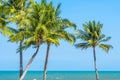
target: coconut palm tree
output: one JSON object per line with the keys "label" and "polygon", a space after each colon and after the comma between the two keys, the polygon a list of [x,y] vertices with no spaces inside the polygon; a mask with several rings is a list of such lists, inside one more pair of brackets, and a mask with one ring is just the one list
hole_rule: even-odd
{"label": "coconut palm tree", "polygon": [[[61,19],[59,15],[60,13],[60,9],[59,11],[60,5],[59,3],[56,9],[54,9],[52,2],[51,2],[49,6],[52,7],[50,8],[54,10],[51,12],[52,17],[50,18],[52,22],[50,22],[48,26],[50,27],[51,26],[53,27],[48,30],[48,34],[45,39],[44,42],[48,43],[47,44],[46,56],[45,60],[44,69],[43,80],[46,80],[47,68],[48,64],[49,54],[51,44],[55,44],[57,47],[60,43],[60,41],[58,40],[63,39],[69,42],[74,43],[75,41],[75,40],[74,36],[66,31],[65,29],[74,27],[75,29],[76,27],[76,25],[72,23],[67,19]],[[52,15],[53,14],[55,15]]]}
{"label": "coconut palm tree", "polygon": [[[51,15],[51,18],[47,18],[49,22],[48,24],[48,26],[53,28],[49,28],[49,30],[48,30],[48,34],[44,40],[44,42],[46,42],[47,43],[47,51],[46,52],[45,64],[44,64],[44,74],[43,74],[43,80],[46,80],[47,66],[48,66],[48,58],[49,58],[50,45],[51,46],[51,44],[55,44],[57,46],[59,45],[59,40],[57,36],[59,36],[57,35],[56,30],[58,26],[55,25],[57,24],[58,20],[57,20],[57,17],[55,13],[55,10],[51,1],[48,7],[50,11],[49,12],[48,15]],[[57,6],[58,9],[60,5]],[[50,17],[50,16],[47,16]],[[57,9],[56,10],[57,10]]]}
{"label": "coconut palm tree", "polygon": [[103,35],[102,32],[102,26],[103,26],[100,22],[96,23],[95,21],[88,21],[90,22],[85,22],[87,23],[83,24],[83,30],[79,30],[79,36],[78,34],[77,38],[83,40],[81,41],[85,41],[81,43],[77,43],[76,46],[75,44],[76,48],[86,49],[90,47],[94,48],[93,49],[94,61],[94,66],[96,74],[96,80],[99,80],[98,69],[97,71],[96,60],[96,51],[95,51],[97,46],[98,46],[104,50],[106,52],[108,52],[111,47],[112,49],[112,45],[106,44],[103,43],[106,42],[110,40],[112,38],[110,37],[105,37],[104,33]]}
{"label": "coconut palm tree", "polygon": [[29,5],[30,2],[27,0],[22,1],[24,0],[9,0],[7,3],[7,4],[10,8],[10,13],[11,11],[10,16],[8,20],[10,22],[16,23],[17,27],[18,26],[16,31],[16,27],[15,29],[11,27],[11,28],[8,29],[12,32],[14,33],[10,36],[10,41],[13,42],[19,42],[19,47],[20,61],[20,78],[23,72],[23,49],[22,49],[24,38],[24,34],[22,33],[26,30],[23,28],[27,28],[25,27],[29,26],[29,19],[27,18],[29,14],[30,10]]}
{"label": "coconut palm tree", "polygon": [[24,48],[26,49],[33,45],[36,49],[36,51],[35,52],[29,60],[23,73],[21,77],[20,76],[20,80],[24,80],[23,79],[27,72],[30,66],[30,65],[33,61],[39,51],[40,46],[42,43],[44,39],[44,38],[48,33],[48,31],[46,25],[48,22],[46,20],[47,17],[46,14],[47,11],[46,4],[43,3],[45,2],[41,2],[41,4],[39,4],[35,2],[33,3],[32,4],[32,10],[33,12],[31,14],[29,18],[31,22],[31,24],[30,22],[31,27],[29,27],[28,32],[29,30],[30,34],[27,39],[26,39]]}

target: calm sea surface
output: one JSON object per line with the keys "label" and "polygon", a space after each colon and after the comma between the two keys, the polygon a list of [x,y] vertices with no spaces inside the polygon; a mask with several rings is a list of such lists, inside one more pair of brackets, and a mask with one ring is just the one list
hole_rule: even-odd
{"label": "calm sea surface", "polygon": [[[49,71],[47,74],[47,80],[95,80],[95,73],[92,71]],[[100,80],[120,80],[120,71],[101,71],[100,73],[99,71],[99,76]],[[20,80],[18,79],[19,77],[19,72],[17,71],[0,71],[0,80]],[[25,80],[42,80],[43,74],[43,72],[41,71],[29,71],[24,79]]]}

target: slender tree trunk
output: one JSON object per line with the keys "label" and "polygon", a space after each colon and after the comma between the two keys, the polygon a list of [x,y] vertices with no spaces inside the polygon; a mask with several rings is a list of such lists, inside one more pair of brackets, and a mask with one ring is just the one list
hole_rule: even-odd
{"label": "slender tree trunk", "polygon": [[25,76],[30,66],[37,54],[39,50],[40,46],[40,41],[39,41],[36,51],[32,56],[29,61],[22,75],[19,80],[23,80],[23,79]]}
{"label": "slender tree trunk", "polygon": [[50,48],[50,43],[48,43],[47,46],[46,59],[45,60],[44,71],[43,80],[46,80],[47,71],[48,61]]}
{"label": "slender tree trunk", "polygon": [[95,47],[93,47],[93,51],[94,59],[94,66],[96,74],[96,80],[99,80],[98,69],[97,71],[96,62],[96,58]]}
{"label": "slender tree trunk", "polygon": [[22,49],[22,41],[20,41],[20,74],[19,79],[22,75],[23,71],[23,57],[22,54],[23,56]]}

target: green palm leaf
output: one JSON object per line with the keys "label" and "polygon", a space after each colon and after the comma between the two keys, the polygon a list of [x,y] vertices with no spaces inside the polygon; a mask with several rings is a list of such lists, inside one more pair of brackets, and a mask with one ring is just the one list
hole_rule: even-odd
{"label": "green palm leaf", "polygon": [[104,44],[99,44],[99,47],[103,49],[104,51],[108,52],[110,48],[113,48],[112,45]]}
{"label": "green palm leaf", "polygon": [[81,43],[75,44],[76,49],[77,48],[81,48],[83,50],[84,49],[86,49],[92,46],[90,44],[86,42],[87,43]]}
{"label": "green palm leaf", "polygon": [[106,37],[105,39],[101,39],[99,42],[99,43],[104,42],[106,42],[110,40],[112,38],[110,37]]}

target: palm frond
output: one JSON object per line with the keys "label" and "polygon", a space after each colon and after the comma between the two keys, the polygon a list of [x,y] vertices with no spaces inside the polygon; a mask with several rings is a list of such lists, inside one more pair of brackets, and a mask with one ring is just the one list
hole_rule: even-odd
{"label": "palm frond", "polygon": [[84,43],[79,43],[75,44],[76,49],[77,48],[81,48],[83,50],[84,49],[86,49],[92,46],[88,43],[86,42]]}
{"label": "palm frond", "polygon": [[4,36],[9,36],[13,33],[8,29],[8,26],[4,26],[2,30],[3,31],[1,31]]}
{"label": "palm frond", "polygon": [[104,34],[100,34],[98,41],[99,41],[105,38],[105,35]]}
{"label": "palm frond", "polygon": [[48,34],[48,31],[45,25],[43,25],[39,24],[36,28],[35,33],[36,31],[36,36],[37,34],[40,38],[40,36],[44,36]]}
{"label": "palm frond", "polygon": [[61,24],[63,29],[70,27],[76,29],[76,24],[72,23],[67,19],[65,18],[66,19],[62,19],[62,24]]}
{"label": "palm frond", "polygon": [[[19,32],[11,34],[9,38],[9,41],[18,43],[18,42],[27,38],[29,38],[27,37],[31,35],[31,33],[27,31],[19,31]],[[11,27],[11,29],[12,29],[12,28]]]}
{"label": "palm frond", "polygon": [[59,16],[60,12],[60,9],[61,3],[59,3],[55,11],[56,16]]}
{"label": "palm frond", "polygon": [[66,33],[65,40],[73,45],[75,43],[76,39],[74,35],[69,33],[67,35]]}
{"label": "palm frond", "polygon": [[104,50],[106,52],[108,52],[110,48],[114,48],[113,47],[112,45],[104,44],[99,44],[98,46]]}
{"label": "palm frond", "polygon": [[59,39],[62,39],[66,41],[72,43],[70,44],[74,44],[74,43],[76,40],[75,36],[72,34],[71,34],[64,30],[58,30],[56,33],[56,37],[57,35]]}
{"label": "palm frond", "polygon": [[98,41],[100,42],[98,43],[105,42],[106,42],[110,40],[111,38],[112,37],[107,37]]}
{"label": "palm frond", "polygon": [[11,27],[8,27],[8,31],[9,30],[13,33],[15,34],[19,32],[18,30]]}
{"label": "palm frond", "polygon": [[32,45],[36,45],[37,41],[36,42],[36,38],[37,37],[33,36],[29,38],[24,41],[24,48],[26,49],[30,47]]}
{"label": "palm frond", "polygon": [[45,42],[49,42],[56,45],[57,46],[61,45],[60,44],[59,39],[57,38],[48,38],[50,37],[44,39]]}
{"label": "palm frond", "polygon": [[79,30],[80,34],[78,37],[79,39],[80,37],[83,41],[87,41],[87,40],[91,39],[90,35],[85,32],[81,30]]}

